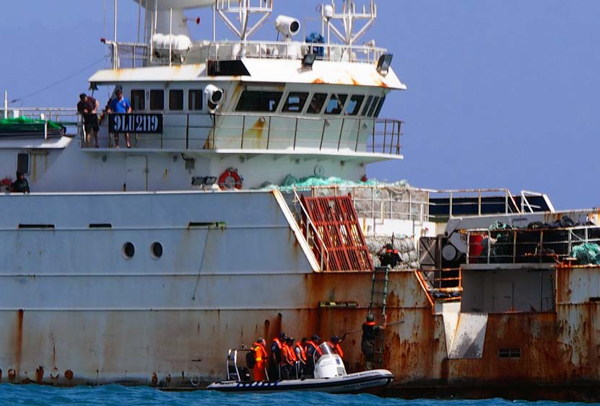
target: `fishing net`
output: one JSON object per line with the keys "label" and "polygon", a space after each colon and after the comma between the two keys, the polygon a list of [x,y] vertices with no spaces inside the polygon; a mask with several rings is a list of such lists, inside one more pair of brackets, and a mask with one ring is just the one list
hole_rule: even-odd
{"label": "fishing net", "polygon": [[584,244],[576,246],[572,249],[571,257],[577,258],[579,265],[600,265],[600,247],[598,244],[588,243],[584,243]]}

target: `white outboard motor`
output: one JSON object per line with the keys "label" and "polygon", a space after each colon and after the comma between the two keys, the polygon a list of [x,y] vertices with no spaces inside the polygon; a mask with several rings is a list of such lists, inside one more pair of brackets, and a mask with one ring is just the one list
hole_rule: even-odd
{"label": "white outboard motor", "polygon": [[314,376],[316,379],[333,378],[347,375],[347,373],[342,359],[339,355],[334,353],[331,348],[327,343],[324,343],[319,346],[323,354],[316,363],[314,372]]}

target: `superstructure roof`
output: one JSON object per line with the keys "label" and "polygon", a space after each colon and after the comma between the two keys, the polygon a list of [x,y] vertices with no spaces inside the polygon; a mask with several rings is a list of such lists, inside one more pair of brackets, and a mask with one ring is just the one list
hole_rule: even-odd
{"label": "superstructure roof", "polygon": [[319,61],[315,62],[312,69],[303,69],[300,61],[293,60],[241,59],[251,76],[226,76],[210,77],[206,76],[206,64],[194,64],[178,66],[159,66],[130,69],[99,70],[88,81],[100,84],[108,84],[126,82],[160,82],[189,81],[204,81],[208,79],[216,81],[223,81],[240,80],[244,82],[269,83],[293,83],[316,84],[349,85],[379,87],[400,90],[406,90],[406,85],[402,83],[392,70],[385,76],[381,75],[374,64],[341,62],[329,62]]}

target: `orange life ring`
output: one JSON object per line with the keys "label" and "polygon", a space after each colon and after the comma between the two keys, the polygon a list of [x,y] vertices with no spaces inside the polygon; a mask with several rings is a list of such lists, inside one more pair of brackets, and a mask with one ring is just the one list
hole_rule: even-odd
{"label": "orange life ring", "polygon": [[242,189],[243,180],[237,172],[237,169],[229,168],[219,177],[218,182],[219,187],[223,190],[227,190],[236,189],[238,190]]}

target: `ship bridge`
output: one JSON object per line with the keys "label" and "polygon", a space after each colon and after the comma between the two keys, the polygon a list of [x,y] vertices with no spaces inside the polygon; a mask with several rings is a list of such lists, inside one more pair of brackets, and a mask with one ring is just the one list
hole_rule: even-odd
{"label": "ship bridge", "polygon": [[[357,41],[375,20],[378,11],[373,0],[369,9],[357,10],[354,2],[346,2],[339,12],[334,4],[321,7],[323,32],[311,34],[305,41],[293,41],[301,32],[301,22],[293,17],[277,16],[276,29],[281,41],[253,41],[249,39],[272,13],[273,1],[204,1],[180,0],[167,2],[140,2],[144,10],[144,43],[130,43],[106,40],[112,54],[112,68],[99,71],[90,78],[93,88],[100,86],[119,87],[132,102],[133,116],[123,128],[132,134],[134,150],[196,153],[205,155],[232,154],[248,157],[264,154],[275,156],[287,155],[311,159],[329,158],[361,165],[382,160],[403,158],[401,148],[402,120],[379,118],[386,99],[390,91],[407,89],[391,68],[392,55],[372,42],[357,46]],[[186,24],[182,25],[185,8],[211,7],[214,25],[219,17],[240,39],[235,41],[219,41],[214,33],[212,40],[191,41]],[[136,131],[144,126],[134,125],[144,115],[160,115],[161,131]],[[335,21],[356,22],[362,20],[368,21],[357,33],[349,26],[344,29],[337,29]],[[106,148],[113,147],[107,126],[99,134]],[[331,42],[332,34],[344,40],[342,44]]]}

